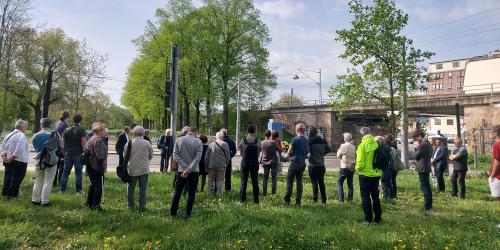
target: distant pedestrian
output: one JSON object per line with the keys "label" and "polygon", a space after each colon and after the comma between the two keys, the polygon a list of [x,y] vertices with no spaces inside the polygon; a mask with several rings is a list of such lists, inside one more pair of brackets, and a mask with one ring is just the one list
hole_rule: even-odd
{"label": "distant pedestrian", "polygon": [[305,125],[300,123],[296,125],[295,130],[296,135],[291,141],[290,146],[288,150],[288,155],[290,159],[290,164],[287,175],[287,186],[286,193],[284,199],[285,204],[290,205],[291,196],[293,191],[293,184],[295,180],[297,184],[297,189],[295,205],[300,206],[302,197],[303,187],[302,180],[304,171],[306,167],[305,161],[308,153],[309,153],[308,141],[305,136]]}
{"label": "distant pedestrian", "polygon": [[488,180],[492,197],[497,199],[500,203],[500,125],[495,125],[491,130],[490,135],[490,139],[496,140],[493,145],[492,150],[493,157],[489,173],[489,178]]}
{"label": "distant pedestrian", "polygon": [[367,127],[362,127],[359,133],[363,136],[361,142],[356,151],[356,164],[355,168],[359,175],[359,179],[360,191],[365,218],[363,219],[368,223],[381,223],[382,217],[381,218],[382,212],[379,196],[379,191],[378,187],[380,178],[383,172],[380,169],[374,168],[373,164],[375,155],[375,152],[379,146],[377,142],[371,134],[371,130]]}
{"label": "distant pedestrian", "polygon": [[277,178],[278,166],[279,160],[277,152],[279,152],[279,148],[276,142],[271,139],[272,133],[269,129],[265,133],[265,140],[262,141],[261,146],[261,150],[260,163],[263,167],[264,171],[263,182],[263,195],[266,196],[267,194],[267,188],[269,176],[271,173],[272,183],[272,194],[276,194],[277,190]]}
{"label": "distant pedestrian", "polygon": [[130,127],[126,126],[122,131],[118,137],[117,142],[115,146],[115,150],[118,155],[119,159],[119,166],[123,166],[124,160],[124,156],[123,154],[125,145],[129,142]]}
{"label": "distant pedestrian", "polygon": [[[36,205],[46,206],[50,206],[49,195],[50,195],[57,170],[57,159],[59,158],[56,153],[60,146],[60,139],[57,131],[51,131],[52,120],[43,117],[40,122],[42,130],[35,134],[32,139],[34,149],[38,153],[37,160],[35,167],[36,178],[32,194],[32,203]],[[46,145],[52,142],[53,145]]]}
{"label": "distant pedestrian", "polygon": [[177,216],[177,212],[181,196],[186,185],[188,189],[188,202],[187,200],[185,219],[190,218],[195,199],[199,173],[199,162],[201,159],[203,149],[202,142],[195,136],[196,130],[195,128],[189,128],[186,135],[177,139],[174,146],[173,155],[173,159],[176,161],[178,170],[177,169],[176,177],[175,192],[172,201],[170,215],[173,217]]}
{"label": "distant pedestrian", "polygon": [[206,170],[208,173],[208,194],[217,194],[218,198],[222,196],[222,192],[224,180],[225,173],[227,165],[230,160],[230,151],[227,143],[223,142],[224,136],[222,132],[217,132],[215,141],[209,144],[205,156],[202,160],[205,164]]}
{"label": "distant pedestrian", "polygon": [[230,158],[231,158],[226,168],[225,177],[225,183],[224,185],[227,192],[231,191],[232,187],[231,188],[232,168],[232,158],[236,155],[237,151],[235,142],[229,137],[227,129],[222,128],[224,129],[219,130],[224,134],[224,139],[223,141],[227,143],[230,151]]}
{"label": "distant pedestrian", "polygon": [[[62,137],[64,133],[64,132],[69,126],[67,122],[67,120],[70,116],[69,111],[63,111],[59,119],[56,123],[55,125],[55,129],[58,134],[58,136],[61,140],[61,145],[63,144]],[[56,173],[53,184],[55,186],[57,186],[58,180],[60,183],[64,167],[64,154],[61,147],[61,150],[57,152],[58,156],[58,161],[56,169]]]}
{"label": "distant pedestrian", "polygon": [[152,141],[150,137],[150,131],[149,129],[145,129],[144,132],[144,134],[143,139],[144,139],[150,143],[151,145],[152,143]]}
{"label": "distant pedestrian", "polygon": [[282,174],[282,165],[281,156],[283,152],[283,148],[281,144],[280,136],[278,131],[272,131],[272,140],[275,141],[278,146],[277,159],[278,160],[277,165],[277,172],[276,174],[277,176]]}
{"label": "distant pedestrian", "polygon": [[83,118],[78,114],[73,117],[73,126],[66,129],[63,135],[64,144],[64,169],[60,185],[61,192],[65,192],[69,176],[74,165],[75,171],[76,194],[83,194],[82,187],[82,171],[83,167],[80,159],[87,141],[86,133],[85,129],[81,128],[80,124]]}
{"label": "distant pedestrian", "polygon": [[0,148],[0,154],[2,158],[4,167],[5,167],[3,188],[2,191],[2,195],[8,199],[18,198],[20,186],[26,174],[29,155],[29,149],[28,140],[24,134],[27,127],[27,122],[23,120],[17,120],[15,124],[15,129],[5,137]]}
{"label": "distant pedestrian", "polygon": [[416,131],[413,135],[414,140],[416,141],[415,146],[416,153],[415,154],[415,158],[417,162],[415,169],[418,173],[419,177],[421,190],[423,194],[424,198],[424,205],[423,210],[424,212],[428,211],[432,209],[432,192],[429,177],[431,170],[431,165],[432,147],[428,140],[425,138],[425,134],[421,131]]}
{"label": "distant pedestrian", "polygon": [[160,170],[162,173],[166,173],[168,171],[169,163],[172,153],[173,147],[172,134],[172,130],[170,129],[165,129],[165,134],[161,136],[158,142],[157,146],[161,153]]}
{"label": "distant pedestrian", "polygon": [[253,125],[249,125],[247,129],[248,135],[240,141],[239,147],[241,154],[242,158],[241,163],[241,177],[240,196],[240,200],[242,203],[246,202],[246,195],[248,179],[250,177],[252,182],[253,196],[255,205],[259,203],[259,190],[258,179],[259,161],[259,157],[261,149],[261,143],[256,136],[256,127]]}
{"label": "distant pedestrian", "polygon": [[318,136],[318,130],[314,127],[309,128],[309,152],[308,156],[309,164],[308,168],[312,186],[313,190],[313,200],[316,204],[318,201],[318,185],[321,196],[321,203],[326,204],[327,199],[324,180],[324,176],[326,172],[325,161],[324,156],[331,152],[331,148],[324,139]]}
{"label": "distant pedestrian", "polygon": [[[468,154],[467,149],[463,145],[462,138],[458,137],[453,140],[456,148],[451,154],[449,158],[453,166],[453,172],[450,179],[452,184],[452,191],[451,195],[455,197],[459,196],[460,200],[465,198],[466,188],[465,182],[466,176],[468,169],[468,164],[467,160]],[[458,195],[458,186],[460,186],[460,192]]]}
{"label": "distant pedestrian", "polygon": [[[202,157],[199,163],[199,177],[201,177],[201,189],[197,189],[198,191],[203,192],[206,184],[208,172],[208,170],[205,163],[205,159],[206,153],[208,149],[208,139],[206,135],[200,135],[199,138],[201,141],[203,145]],[[224,180],[224,172],[222,175],[222,183]]]}
{"label": "distant pedestrian", "polygon": [[103,124],[99,122],[92,123],[92,131],[94,134],[85,145],[85,150],[90,153],[90,166],[86,165],[86,172],[90,180],[90,184],[86,204],[90,209],[94,210],[102,210],[101,206],[101,202],[103,191],[104,179],[104,175],[107,171],[107,165],[108,149],[105,144],[103,138],[105,130]]}
{"label": "distant pedestrian", "polygon": [[387,200],[395,198],[395,189],[394,176],[396,160],[397,151],[393,146],[393,136],[389,134],[383,137],[383,141],[382,145],[384,146],[389,157],[388,166],[382,170],[381,183],[382,183],[383,197]]}
{"label": "distant pedestrian", "polygon": [[[124,148],[124,154],[128,162],[127,167],[128,173],[130,177],[128,184],[128,205],[130,209],[135,209],[135,203],[134,196],[135,194],[135,187],[138,182],[139,186],[139,210],[144,210],[146,205],[146,193],[150,168],[150,162],[153,157],[153,150],[151,144],[143,138],[145,129],[141,126],[136,126],[134,129],[134,139],[129,141]],[[130,149],[130,155],[128,153]]]}
{"label": "distant pedestrian", "polygon": [[354,190],[353,185],[353,177],[355,172],[356,158],[356,150],[355,146],[351,143],[352,139],[352,135],[349,133],[344,133],[344,143],[339,148],[337,152],[337,158],[340,159],[340,169],[337,184],[338,182],[338,199],[340,202],[344,202],[344,191],[343,184],[345,180],[347,180],[348,194],[347,200],[352,202]]}
{"label": "distant pedestrian", "polygon": [[438,138],[436,142],[437,146],[433,153],[433,155],[431,159],[432,165],[433,168],[436,176],[438,189],[439,192],[445,192],[445,188],[444,173],[448,168],[448,149],[445,144],[446,138]]}

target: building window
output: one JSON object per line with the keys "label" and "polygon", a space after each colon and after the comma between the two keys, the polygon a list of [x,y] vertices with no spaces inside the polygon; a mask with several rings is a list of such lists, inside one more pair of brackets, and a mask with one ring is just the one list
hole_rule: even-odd
{"label": "building window", "polygon": [[456,68],[460,66],[460,62],[453,62],[453,67]]}
{"label": "building window", "polygon": [[435,125],[441,125],[441,119],[435,119]]}
{"label": "building window", "polygon": [[440,70],[438,69],[443,69],[443,64],[437,64],[436,67],[436,69]]}
{"label": "building window", "polygon": [[443,83],[440,83],[439,85],[439,89],[443,89]]}
{"label": "building window", "polygon": [[453,77],[453,73],[451,72],[448,73],[448,78],[452,78]]}
{"label": "building window", "polygon": [[463,88],[464,83],[462,82],[460,82],[457,84],[458,88]]}
{"label": "building window", "polygon": [[459,72],[459,76],[462,77],[466,76],[465,75],[465,70],[463,70]]}
{"label": "building window", "polygon": [[451,82],[449,82],[449,87],[447,88],[452,89],[453,87],[453,83]]}
{"label": "building window", "polygon": [[447,119],[447,125],[454,125],[454,120],[452,119]]}

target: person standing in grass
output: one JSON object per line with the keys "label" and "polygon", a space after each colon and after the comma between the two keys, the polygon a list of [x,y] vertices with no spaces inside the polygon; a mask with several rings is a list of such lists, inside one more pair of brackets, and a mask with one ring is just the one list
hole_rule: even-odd
{"label": "person standing in grass", "polygon": [[[135,204],[134,197],[136,184],[139,183],[139,210],[144,210],[146,205],[146,192],[150,167],[150,162],[153,157],[153,152],[152,145],[148,141],[144,139],[144,128],[141,126],[136,126],[134,129],[135,138],[127,143],[124,149],[124,154],[128,161],[127,170],[130,177],[128,184],[128,205],[130,209],[135,209]],[[130,151],[130,157],[127,158],[129,149]]]}
{"label": "person standing in grass", "polygon": [[309,128],[309,148],[310,150],[308,155],[309,165],[309,173],[313,190],[313,200],[316,204],[318,201],[318,185],[321,196],[321,200],[324,205],[327,199],[324,181],[324,176],[326,172],[325,161],[324,156],[332,151],[331,149],[324,139],[318,136],[318,130],[314,127]]}
{"label": "person standing in grass", "polygon": [[80,124],[83,118],[80,114],[74,115],[73,121],[74,125],[70,128],[66,129],[63,135],[64,144],[64,168],[63,173],[60,184],[60,190],[62,193],[66,191],[67,184],[69,176],[74,165],[75,170],[75,174],[76,194],[83,194],[82,187],[82,173],[83,167],[80,159],[87,141],[86,133],[85,129],[81,128]]}
{"label": "person standing in grass", "polygon": [[429,177],[430,172],[431,174],[431,158],[433,150],[431,145],[427,139],[425,138],[425,134],[421,131],[417,131],[412,135],[416,143],[415,146],[416,153],[415,154],[415,158],[417,162],[415,169],[419,176],[420,185],[424,198],[424,202],[423,211],[426,212],[432,209],[432,192]]}
{"label": "person standing in grass", "polygon": [[124,160],[124,156],[123,154],[125,145],[129,142],[129,139],[130,127],[126,126],[123,130],[118,137],[115,147],[116,153],[118,154],[119,160],[119,166],[123,166]]}
{"label": "person standing in grass", "polygon": [[[201,141],[203,145],[202,157],[199,163],[199,177],[201,177],[201,189],[196,189],[200,192],[203,192],[206,184],[207,179],[208,171],[206,167],[205,160],[206,153],[208,149],[208,139],[206,135],[200,135],[199,138]],[[221,179],[224,180],[224,179],[225,178]]]}
{"label": "person standing in grass", "polygon": [[340,159],[340,169],[338,179],[337,181],[338,185],[338,199],[340,202],[344,202],[344,193],[343,184],[346,179],[347,181],[348,191],[348,195],[347,200],[352,202],[354,190],[353,185],[353,177],[355,172],[356,158],[356,150],[355,146],[351,143],[352,139],[352,135],[349,133],[344,133],[344,143],[339,148],[337,152],[337,158]]}
{"label": "person standing in grass", "polygon": [[365,218],[363,219],[368,223],[376,222],[377,224],[381,222],[382,218],[381,219],[382,211],[379,196],[379,191],[378,187],[382,172],[380,169],[374,168],[373,164],[375,153],[379,145],[371,134],[371,130],[367,127],[362,127],[360,132],[363,137],[361,142],[356,152],[356,164],[355,168],[359,175],[359,179],[360,191]]}
{"label": "person standing in grass", "polygon": [[208,194],[217,194],[218,198],[222,196],[223,186],[226,168],[230,160],[230,152],[228,144],[223,141],[225,135],[221,132],[216,132],[216,140],[208,145],[208,148],[204,157],[201,161],[204,162],[205,167],[208,172]]}
{"label": "person standing in grass", "polygon": [[248,134],[240,143],[239,148],[242,156],[241,165],[241,177],[240,196],[240,200],[242,203],[246,202],[246,195],[248,179],[250,176],[252,183],[254,203],[257,204],[259,203],[259,188],[258,181],[259,161],[259,157],[261,150],[261,143],[256,136],[256,127],[253,125],[249,125],[247,129]]}
{"label": "person standing in grass", "polygon": [[173,147],[172,138],[171,133],[172,135],[172,130],[170,129],[165,129],[165,134],[161,136],[159,140],[157,145],[158,149],[160,149],[161,153],[160,170],[162,173],[166,173],[168,169],[169,165],[169,161],[171,157]]}
{"label": "person standing in grass", "polygon": [[92,131],[94,134],[89,140],[84,147],[86,151],[90,152],[90,166],[86,165],[86,172],[90,179],[90,183],[86,205],[91,209],[102,210],[101,206],[101,202],[103,190],[103,185],[104,175],[107,170],[107,163],[108,149],[105,144],[103,138],[105,131],[103,124],[99,122],[92,123]]}
{"label": "person standing in grass", "polygon": [[[59,119],[59,121],[57,121],[55,125],[55,129],[58,134],[58,137],[62,139],[63,134],[65,130],[69,127],[67,121],[68,117],[70,116],[69,111],[63,111]],[[56,175],[54,179],[53,185],[57,187],[58,180],[60,183],[62,175],[64,167],[64,155],[62,151],[58,151],[58,160],[56,172]]]}
{"label": "person standing in grass", "polygon": [[283,148],[281,144],[281,140],[279,138],[280,136],[278,131],[272,131],[272,140],[275,141],[278,146],[277,159],[277,163],[276,176],[281,175],[282,169],[281,155],[283,152]]}
{"label": "person standing in grass", "polygon": [[436,142],[437,146],[433,153],[431,160],[433,167],[434,167],[437,180],[438,191],[441,192],[445,192],[445,188],[444,173],[448,167],[448,149],[445,145],[445,142],[446,138],[442,137],[438,138]]}
{"label": "person standing in grass", "polygon": [[199,162],[201,159],[203,148],[202,142],[196,137],[196,128],[187,128],[187,134],[177,139],[174,146],[173,157],[177,164],[177,170],[175,182],[175,190],[170,211],[171,217],[176,217],[181,196],[185,187],[187,186],[188,192],[188,202],[187,200],[185,219],[189,218],[191,216],[193,205],[194,205],[199,173]]}
{"label": "person standing in grass", "polygon": [[29,147],[28,140],[24,134],[27,127],[27,122],[23,120],[17,120],[15,124],[15,129],[5,137],[0,148],[0,154],[5,168],[2,195],[8,199],[13,199],[18,197],[20,186],[26,174],[29,155]]}
{"label": "person standing in grass", "polygon": [[267,186],[270,173],[272,176],[272,194],[276,194],[277,190],[277,179],[278,163],[279,161],[277,152],[279,152],[279,148],[275,141],[271,139],[273,133],[269,130],[265,130],[265,140],[261,144],[261,150],[260,163],[263,167],[264,171],[263,182],[263,196],[267,196]]}
{"label": "person standing in grass", "polygon": [[[52,165],[53,159],[59,158],[55,153],[60,146],[60,139],[57,131],[52,132],[50,128],[52,124],[51,120],[47,118],[42,118],[40,122],[42,130],[35,134],[32,139],[34,149],[39,155],[40,159],[38,159],[35,168],[36,174],[36,178],[32,194],[32,202],[34,205],[49,206],[50,204],[49,197],[57,171],[57,161],[53,162],[56,164]],[[49,146],[44,145],[50,141],[55,141],[55,143],[49,150]]]}
{"label": "person standing in grass", "polygon": [[[489,173],[489,178],[488,180],[492,197],[496,199],[500,202],[500,125],[495,125],[491,130],[490,135],[490,139],[496,140],[493,145],[492,150],[493,157]],[[498,226],[500,227],[500,223]]]}
{"label": "person standing in grass", "polygon": [[[457,196],[461,199],[465,198],[466,189],[465,182],[466,174],[468,170],[468,165],[467,158],[468,154],[467,149],[463,146],[463,142],[461,138],[457,137],[454,141],[456,148],[449,157],[449,159],[453,164],[453,172],[451,176],[452,187],[452,191],[451,195],[457,198]],[[459,197],[458,194],[458,184],[460,187],[460,192]]]}
{"label": "person standing in grass", "polygon": [[308,141],[304,135],[305,133],[305,124],[298,123],[295,128],[296,137],[291,140],[290,146],[288,150],[288,155],[290,158],[290,164],[287,175],[287,188],[286,193],[284,199],[285,204],[288,205],[290,204],[291,197],[293,189],[293,184],[295,180],[297,184],[296,203],[297,207],[301,205],[301,201],[303,189],[302,179],[304,171],[306,167],[305,160],[309,152]]}
{"label": "person standing in grass", "polygon": [[230,152],[230,160],[228,164],[227,165],[225,175],[225,189],[227,192],[231,191],[232,187],[231,187],[232,167],[232,158],[236,155],[237,151],[235,142],[229,137],[227,129],[224,128],[220,130],[224,135],[224,140],[222,141],[226,142],[229,148]]}

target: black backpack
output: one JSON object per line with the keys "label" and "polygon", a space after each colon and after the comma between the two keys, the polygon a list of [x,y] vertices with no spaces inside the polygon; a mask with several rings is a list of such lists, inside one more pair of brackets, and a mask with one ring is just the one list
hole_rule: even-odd
{"label": "black backpack", "polygon": [[390,161],[390,154],[387,149],[384,145],[379,144],[377,148],[374,153],[373,164],[373,168],[383,170],[389,167]]}
{"label": "black backpack", "polygon": [[243,141],[245,145],[245,147],[242,162],[243,160],[244,165],[249,166],[257,165],[258,167],[259,159],[258,161],[259,155],[259,149],[257,143],[258,143],[258,139],[254,138],[256,139],[252,143],[248,143],[247,138],[244,138]]}
{"label": "black backpack", "polygon": [[131,139],[128,143],[127,152],[126,157],[125,155],[123,165],[119,165],[116,169],[117,176],[123,181],[121,182],[128,183],[130,180],[130,176],[129,176],[127,168],[128,168],[128,162],[130,158],[132,147],[132,143]]}

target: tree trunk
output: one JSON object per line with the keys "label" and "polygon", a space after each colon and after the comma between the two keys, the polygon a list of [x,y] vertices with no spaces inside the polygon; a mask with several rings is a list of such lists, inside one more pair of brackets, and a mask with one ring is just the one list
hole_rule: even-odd
{"label": "tree trunk", "polygon": [[396,123],[394,97],[394,90],[393,81],[392,77],[389,78],[390,90],[390,107],[391,111],[390,118],[390,129],[391,133],[395,138],[396,136]]}
{"label": "tree trunk", "polygon": [[183,108],[183,125],[185,126],[189,126],[190,120],[190,105],[189,100],[186,94],[183,98],[183,103],[184,101]]}
{"label": "tree trunk", "polygon": [[33,132],[36,133],[40,131],[40,121],[42,117],[42,111],[41,106],[43,106],[39,103],[38,103],[33,107],[34,111],[34,118],[35,116],[34,127]]}
{"label": "tree trunk", "polygon": [[207,92],[206,107],[207,121],[206,128],[206,132],[207,134],[211,134],[211,92],[211,77],[212,77],[210,69],[207,69]]}
{"label": "tree trunk", "polygon": [[199,132],[200,130],[200,105],[201,101],[200,99],[196,99],[195,104],[195,126],[198,130]]}
{"label": "tree trunk", "polygon": [[227,129],[228,129],[229,125],[229,109],[228,111],[229,105],[229,100],[228,85],[228,81],[227,79],[223,79],[223,87],[222,91],[223,103],[223,127]]}

